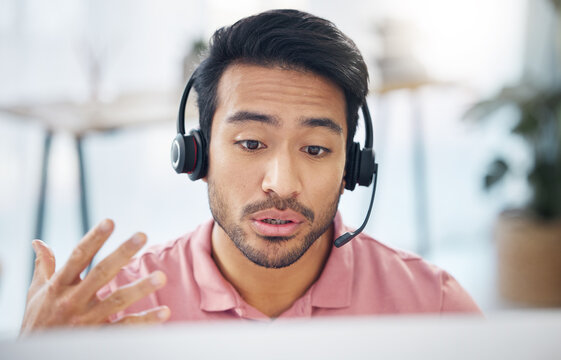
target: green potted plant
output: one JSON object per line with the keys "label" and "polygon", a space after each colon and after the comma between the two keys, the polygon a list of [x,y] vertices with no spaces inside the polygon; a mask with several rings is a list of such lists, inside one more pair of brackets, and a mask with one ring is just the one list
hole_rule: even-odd
{"label": "green potted plant", "polygon": [[[469,109],[465,117],[473,119],[492,119],[491,114],[507,105],[516,110],[516,121],[511,130],[512,134],[523,138],[531,163],[526,178],[530,193],[527,203],[522,208],[505,210],[499,215],[495,229],[495,236],[498,258],[498,284],[500,293],[507,299],[535,306],[561,306],[561,83],[536,86],[526,76],[518,85],[504,88],[495,97],[479,102]],[[485,188],[490,189],[502,182],[508,173],[516,174],[512,171],[508,161],[501,156],[493,160],[484,179]],[[560,18],[561,0],[551,1],[556,9],[556,18]]]}

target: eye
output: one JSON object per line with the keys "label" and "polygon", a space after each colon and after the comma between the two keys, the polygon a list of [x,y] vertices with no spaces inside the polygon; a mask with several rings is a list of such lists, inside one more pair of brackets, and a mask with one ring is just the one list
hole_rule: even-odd
{"label": "eye", "polygon": [[249,151],[254,151],[263,148],[265,148],[265,145],[259,141],[255,140],[240,140],[242,141],[238,141],[234,144],[237,144],[241,146],[244,150]]}
{"label": "eye", "polygon": [[309,155],[310,155],[314,157],[321,157],[327,155],[330,151],[330,150],[321,146],[311,145],[313,146],[306,146],[301,149]]}

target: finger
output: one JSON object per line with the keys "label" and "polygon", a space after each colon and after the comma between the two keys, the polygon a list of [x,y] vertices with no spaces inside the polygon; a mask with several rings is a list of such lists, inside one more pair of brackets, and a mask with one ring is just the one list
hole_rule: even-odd
{"label": "finger", "polygon": [[100,288],[106,284],[116,276],[122,267],[128,263],[134,254],[138,252],[146,242],[146,235],[142,233],[137,233],[132,237],[121,245],[113,252],[94,267],[75,290],[80,292],[84,301],[88,301]]}
{"label": "finger", "polygon": [[155,271],[155,272],[144,278],[138,280],[128,285],[122,287],[118,289],[105,299],[97,303],[87,316],[88,323],[92,323],[97,321],[101,321],[118,312],[125,309],[137,301],[143,298],[165,285],[166,281],[166,277],[164,273],[160,271]]}
{"label": "finger", "polygon": [[161,323],[166,321],[170,318],[171,314],[170,309],[166,306],[162,306],[140,313],[127,315],[111,324],[128,324],[146,324]]}
{"label": "finger", "polygon": [[88,232],[73,251],[68,261],[56,275],[54,280],[60,284],[65,285],[73,283],[75,279],[79,278],[80,274],[88,265],[104,243],[113,231],[114,225],[112,221],[108,219],[106,219]]}
{"label": "finger", "polygon": [[28,300],[33,297],[36,292],[50,279],[54,272],[56,267],[54,254],[48,246],[43,242],[39,240],[35,240],[31,243],[36,256],[33,276],[28,292],[27,298]]}
{"label": "finger", "polygon": [[32,246],[36,256],[35,260],[35,264],[33,278],[32,282],[43,283],[50,279],[54,272],[56,267],[55,257],[52,251],[47,244],[40,240],[37,239],[32,242]]}

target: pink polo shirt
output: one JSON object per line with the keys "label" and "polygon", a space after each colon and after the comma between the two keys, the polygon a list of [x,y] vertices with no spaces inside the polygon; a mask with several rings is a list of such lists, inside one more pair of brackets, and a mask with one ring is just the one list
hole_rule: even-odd
{"label": "pink polo shirt", "polygon": [[[341,248],[333,248],[320,277],[291,307],[279,316],[279,318],[419,313],[482,313],[468,294],[451,275],[415,255],[391,248],[364,234],[360,235]],[[224,279],[211,257],[211,233],[214,222],[210,220],[192,232],[164,245],[153,246],[121,270],[115,279],[99,291],[100,298],[104,298],[119,287],[147,275],[156,270],[162,270],[167,276],[167,284],[159,290],[134,304],[113,318],[121,317],[125,313],[135,313],[166,304],[171,310],[171,321],[222,320],[239,318],[265,320],[269,318],[245,302],[230,283]],[[334,220],[334,235],[338,236],[349,230],[343,225],[341,216],[338,212]]]}

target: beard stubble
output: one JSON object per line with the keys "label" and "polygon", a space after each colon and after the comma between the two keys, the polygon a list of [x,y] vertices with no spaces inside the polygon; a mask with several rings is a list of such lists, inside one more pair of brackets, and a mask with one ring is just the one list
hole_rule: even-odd
{"label": "beard stubble", "polygon": [[[215,222],[222,228],[235,245],[243,254],[248,259],[257,265],[267,268],[282,268],[290,266],[301,258],[320,236],[324,234],[330,227],[335,216],[340,198],[340,193],[336,194],[335,198],[330,202],[326,210],[317,217],[313,211],[300,203],[295,199],[283,199],[275,195],[271,195],[267,199],[249,204],[245,206],[239,219],[235,219],[236,215],[232,214],[221,191],[213,182],[208,181],[208,193],[210,209]],[[273,208],[280,210],[290,209],[303,215],[313,226],[293,248],[287,248],[288,241],[295,237],[269,237],[254,234],[264,240],[266,245],[264,249],[258,249],[252,246],[248,240],[248,236],[240,226],[240,222],[254,212]]]}

